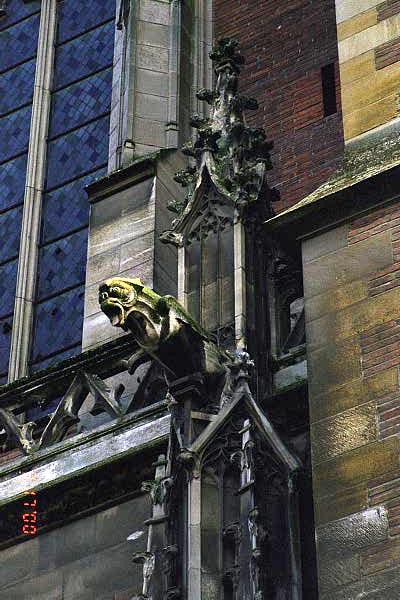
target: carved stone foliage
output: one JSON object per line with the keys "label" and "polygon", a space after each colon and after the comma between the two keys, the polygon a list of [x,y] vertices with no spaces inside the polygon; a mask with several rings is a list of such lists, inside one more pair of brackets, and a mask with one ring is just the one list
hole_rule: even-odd
{"label": "carved stone foliage", "polygon": [[247,127],[244,117],[244,111],[258,109],[257,100],[240,94],[238,90],[240,70],[245,58],[238,52],[238,41],[229,38],[220,40],[209,56],[214,64],[216,79],[215,90],[201,89],[197,92],[197,98],[210,106],[210,115],[207,119],[196,114],[192,116],[190,124],[198,132],[195,143],[189,142],[182,147],[182,152],[193,160],[194,164],[176,174],[175,180],[187,190],[186,199],[173,201],[168,208],[179,216],[172,224],[172,229],[162,234],[162,241],[179,245],[186,242],[188,216],[201,210],[198,198],[209,189],[214,190],[210,201],[215,202],[218,195],[222,196],[228,204],[235,207],[238,215],[243,216],[247,207],[259,198],[265,182],[265,173],[272,167],[269,154],[272,146],[266,139],[264,129]]}

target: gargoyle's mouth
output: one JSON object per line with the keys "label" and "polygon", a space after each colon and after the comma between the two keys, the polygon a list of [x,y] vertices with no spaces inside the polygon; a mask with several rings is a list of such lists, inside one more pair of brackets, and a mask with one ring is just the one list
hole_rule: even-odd
{"label": "gargoyle's mouth", "polygon": [[110,321],[113,326],[118,326],[123,327],[125,320],[125,313],[124,309],[118,300],[108,298],[108,299],[101,303],[100,307],[102,311],[106,314]]}

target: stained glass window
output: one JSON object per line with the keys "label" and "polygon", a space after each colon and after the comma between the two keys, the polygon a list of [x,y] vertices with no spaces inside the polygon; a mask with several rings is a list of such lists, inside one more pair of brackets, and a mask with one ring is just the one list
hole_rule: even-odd
{"label": "stained glass window", "polygon": [[58,30],[56,47],[47,157],[47,173],[42,215],[42,224],[33,344],[31,358],[31,371],[43,369],[58,361],[80,352],[83,321],[84,289],[87,247],[87,232],[89,207],[84,186],[106,172],[108,158],[110,105],[111,101],[115,6],[113,2],[69,0],[58,4]]}
{"label": "stained glass window", "polygon": [[40,13],[40,1],[26,3],[22,0],[13,0],[6,13],[0,20],[0,170],[0,230],[2,243],[0,245],[0,385],[6,383],[11,341],[12,321],[18,262],[27,159],[27,151],[29,142],[32,99],[33,95]]}

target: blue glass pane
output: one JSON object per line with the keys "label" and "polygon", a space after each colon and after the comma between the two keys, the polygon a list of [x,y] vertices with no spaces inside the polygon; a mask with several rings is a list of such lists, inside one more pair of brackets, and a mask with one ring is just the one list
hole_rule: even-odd
{"label": "blue glass pane", "polygon": [[0,317],[2,317],[13,313],[17,270],[18,266],[18,260],[16,259],[0,266]]}
{"label": "blue glass pane", "polygon": [[93,28],[97,25],[115,17],[115,1],[106,0],[90,0],[90,4],[81,0],[67,0],[64,2],[60,3],[59,14],[59,24],[58,41],[62,42],[68,39],[76,36],[83,32]]}
{"label": "blue glass pane", "polygon": [[0,376],[0,385],[6,385],[7,383],[7,379],[8,379],[7,375],[2,375],[4,376]]}
{"label": "blue glass pane", "polygon": [[38,299],[44,298],[78,284],[84,283],[85,279],[86,258],[87,250],[87,228],[67,237],[52,243],[42,248],[40,252],[39,269]]}
{"label": "blue glass pane", "polygon": [[3,210],[22,202],[24,197],[24,192],[26,172],[27,155],[26,154],[8,162],[0,165],[0,210]]}
{"label": "blue glass pane", "polygon": [[57,48],[56,53],[55,80],[55,88],[62,87],[112,65],[113,61],[114,29],[114,23],[110,22],[77,38]]}
{"label": "blue glass pane", "polygon": [[89,78],[61,90],[53,94],[52,101],[52,115],[50,127],[50,138],[64,133],[92,120],[110,110],[112,82],[112,69],[107,70],[94,75]]}
{"label": "blue glass pane", "polygon": [[36,12],[40,12],[40,0],[34,0],[27,2],[23,0],[7,0],[6,9],[6,15],[0,18],[0,31],[6,28],[20,20]]}
{"label": "blue glass pane", "polygon": [[[8,370],[9,358],[11,343],[12,317],[0,320],[0,375],[6,375]],[[7,383],[4,380],[3,383]],[[1,384],[1,377],[0,382]]]}
{"label": "blue glass pane", "polygon": [[[26,20],[21,22],[10,28],[0,32],[0,72],[1,72],[31,58],[36,55],[40,14],[36,14]],[[9,10],[13,10],[10,6]]]}
{"label": "blue glass pane", "polygon": [[40,370],[45,369],[56,364],[61,361],[75,356],[81,352],[81,344],[79,343],[78,345],[65,351],[60,352],[53,356],[44,360],[42,360],[31,365],[31,372],[35,372]]}
{"label": "blue glass pane", "polygon": [[70,231],[83,227],[88,225],[89,209],[89,205],[86,192],[84,188],[88,184],[105,173],[106,169],[102,169],[76,180],[71,183],[46,194],[44,201],[43,219],[42,242],[47,242],[65,235]]}
{"label": "blue glass pane", "polygon": [[72,179],[92,170],[94,170],[107,163],[108,155],[109,129],[109,117],[107,116],[79,129],[50,142],[48,148],[48,162],[47,189],[60,185],[64,182]]}
{"label": "blue glass pane", "polygon": [[65,348],[75,346],[81,342],[83,319],[84,295],[84,284],[72,290],[36,305],[35,324],[35,330],[32,361],[35,362],[54,353],[65,350]]}
{"label": "blue glass pane", "polygon": [[[34,421],[47,415],[50,413],[54,412],[62,398],[62,396],[54,399],[44,408],[38,406],[34,406],[26,411],[26,422]],[[40,369],[31,368],[31,371],[35,371]],[[50,359],[57,361],[57,356],[55,359]]]}
{"label": "blue glass pane", "polygon": [[13,111],[22,106],[31,102],[33,94],[34,80],[35,75],[36,59],[33,59],[13,69],[5,72],[0,77],[0,115]]}
{"label": "blue glass pane", "polygon": [[23,207],[20,206],[0,214],[0,239],[4,241],[0,245],[0,263],[7,261],[14,257],[18,256],[22,218]]}
{"label": "blue glass pane", "polygon": [[31,113],[31,105],[30,105],[0,119],[0,162],[6,161],[16,155],[26,151],[28,148]]}

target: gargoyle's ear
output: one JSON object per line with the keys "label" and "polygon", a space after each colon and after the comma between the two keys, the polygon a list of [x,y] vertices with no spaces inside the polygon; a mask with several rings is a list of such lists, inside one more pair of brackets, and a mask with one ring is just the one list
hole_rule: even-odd
{"label": "gargoyle's ear", "polygon": [[161,297],[158,301],[156,307],[157,312],[158,312],[161,317],[165,317],[168,315],[170,308],[167,300],[165,297]]}

